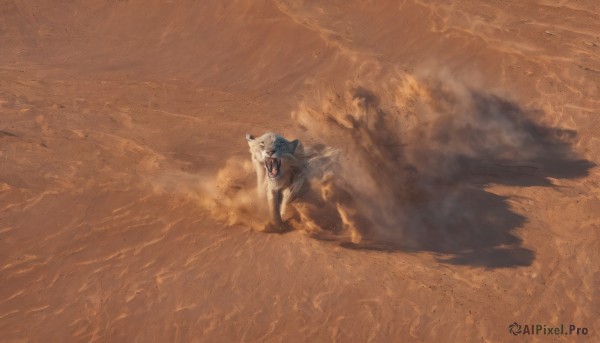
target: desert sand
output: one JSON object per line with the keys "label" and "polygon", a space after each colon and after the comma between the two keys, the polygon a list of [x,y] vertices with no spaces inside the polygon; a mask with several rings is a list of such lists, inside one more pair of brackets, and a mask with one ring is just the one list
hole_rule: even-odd
{"label": "desert sand", "polygon": [[[460,1],[307,1],[299,0],[157,1],[0,1],[0,342],[421,342],[600,341],[600,6],[596,0]],[[309,146],[332,147],[340,155],[314,178],[311,196],[295,201],[285,233],[262,233],[264,210],[256,198],[245,133],[260,134],[271,130]],[[587,335],[513,336],[507,327],[512,323],[586,327]]]}

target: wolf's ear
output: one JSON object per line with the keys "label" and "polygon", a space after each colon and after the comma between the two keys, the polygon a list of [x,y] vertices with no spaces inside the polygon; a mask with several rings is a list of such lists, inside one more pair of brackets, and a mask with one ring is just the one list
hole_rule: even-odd
{"label": "wolf's ear", "polygon": [[248,133],[247,132],[245,136],[247,141],[250,142],[254,141],[255,137],[252,135]]}
{"label": "wolf's ear", "polygon": [[292,153],[294,153],[297,148],[299,144],[299,140],[297,139],[292,141],[291,140],[290,145]]}

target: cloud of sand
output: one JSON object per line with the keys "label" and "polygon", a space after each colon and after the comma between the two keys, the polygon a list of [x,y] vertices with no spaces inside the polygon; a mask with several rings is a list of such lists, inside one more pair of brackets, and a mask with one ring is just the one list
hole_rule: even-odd
{"label": "cloud of sand", "polygon": [[[324,144],[306,148],[310,157],[311,191],[293,204],[287,222],[294,228],[304,230],[317,237],[358,246],[425,250],[453,254],[456,263],[466,263],[470,255],[488,251],[519,264],[529,264],[533,254],[519,246],[520,240],[512,231],[526,221],[524,217],[511,211],[505,198],[486,191],[486,185],[497,183],[524,186],[552,184],[547,177],[576,177],[585,175],[590,165],[574,159],[568,144],[576,135],[568,130],[552,129],[536,124],[530,119],[537,113],[524,110],[514,103],[496,95],[480,91],[443,74],[416,76],[404,73],[376,71],[350,81],[340,88],[318,89],[299,104],[292,116],[298,128],[297,139],[310,138]],[[257,201],[255,177],[249,157],[232,157],[215,177],[204,177],[197,181],[197,199],[215,217],[229,224],[243,224],[259,230],[265,227],[267,215],[265,205]],[[164,191],[182,182],[170,184],[169,179],[182,179],[178,176],[165,176],[160,184]]]}
{"label": "cloud of sand", "polygon": [[532,119],[540,113],[521,108],[514,102],[457,81],[444,73],[417,75],[376,70],[348,82],[340,89],[319,89],[314,97],[305,99],[292,114],[294,120],[307,135],[340,149],[342,153],[331,179],[312,181],[315,192],[326,188],[328,196],[317,199],[325,203],[335,203],[334,210],[316,217],[304,215],[304,220],[318,221],[337,217],[353,243],[457,253],[464,255],[481,249],[516,255],[525,263],[531,260],[532,253],[519,247],[520,240],[512,231],[526,221],[524,217],[511,211],[506,199],[485,190],[488,184],[533,185],[551,185],[548,177],[577,177],[585,175],[590,166],[588,162],[575,159],[569,144],[576,136],[573,131],[548,128],[535,123]]}
{"label": "cloud of sand", "polygon": [[266,226],[268,215],[266,205],[257,200],[256,180],[250,159],[244,159],[237,157],[231,157],[215,175],[192,173],[176,170],[165,171],[154,178],[151,183],[157,193],[178,194],[196,201],[198,205],[209,211],[212,217],[228,225],[238,224],[248,226],[261,231]]}

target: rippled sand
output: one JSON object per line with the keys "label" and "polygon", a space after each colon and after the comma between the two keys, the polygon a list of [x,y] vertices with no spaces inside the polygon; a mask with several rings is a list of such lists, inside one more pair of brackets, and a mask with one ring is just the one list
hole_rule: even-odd
{"label": "rippled sand", "polygon": [[[0,322],[1,342],[443,342],[512,340],[508,324],[575,325],[588,328],[589,335],[554,337],[563,341],[597,341],[600,328],[600,169],[600,7],[595,0],[537,0],[517,2],[457,1],[220,1],[63,1],[0,1]],[[339,148],[350,173],[337,174],[340,180],[365,184],[346,193],[353,202],[304,214],[310,203],[297,207],[301,215],[290,232],[275,234],[261,232],[252,211],[240,213],[245,161],[249,160],[244,133],[261,134],[269,129],[311,145],[326,144]],[[339,209],[366,217],[359,229],[369,240],[359,241],[323,226]],[[513,339],[546,341],[544,335]],[[406,183],[414,184],[416,191],[404,192]],[[246,210],[254,200],[245,196]]]}

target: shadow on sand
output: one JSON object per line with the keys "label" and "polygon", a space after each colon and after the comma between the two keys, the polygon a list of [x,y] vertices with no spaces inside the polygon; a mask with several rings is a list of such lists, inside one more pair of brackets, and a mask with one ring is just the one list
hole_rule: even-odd
{"label": "shadow on sand", "polygon": [[[489,192],[486,188],[493,184],[527,187],[534,186],[553,187],[551,179],[573,179],[586,176],[594,164],[586,160],[578,159],[570,146],[577,132],[541,126],[528,119],[540,113],[526,112],[516,104],[497,96],[469,91],[466,99],[458,101],[450,94],[432,91],[436,102],[432,106],[436,115],[415,127],[410,133],[399,133],[400,125],[373,92],[363,88],[353,89],[348,100],[360,103],[365,114],[361,116],[319,111],[307,114],[315,125],[309,129],[332,139],[329,143],[339,146],[345,156],[340,163],[340,168],[329,174],[330,178],[313,188],[313,194],[299,200],[298,211],[290,221],[322,228],[313,234],[314,238],[335,243],[347,248],[391,252],[433,252],[444,263],[492,268],[503,268],[530,265],[535,257],[534,251],[524,247],[515,230],[524,224],[528,218],[511,210],[506,198]],[[342,234],[344,230],[357,232],[362,239],[354,240]]]}

